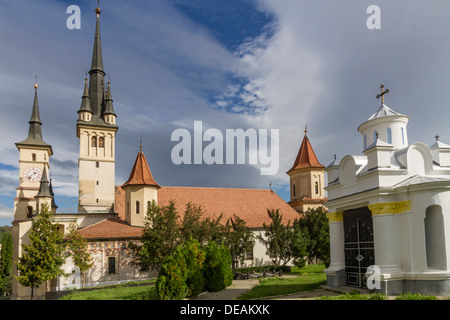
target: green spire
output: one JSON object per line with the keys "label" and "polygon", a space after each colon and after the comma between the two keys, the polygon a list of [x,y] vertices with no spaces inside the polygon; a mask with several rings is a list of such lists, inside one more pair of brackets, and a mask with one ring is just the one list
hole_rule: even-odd
{"label": "green spire", "polygon": [[44,168],[43,173],[41,178],[39,191],[35,198],[43,197],[52,198],[51,191],[50,193],[49,183],[46,166],[44,166]]}
{"label": "green spire", "polygon": [[78,112],[88,112],[92,113],[92,112],[89,93],[88,88],[88,80],[89,79],[85,78],[85,85],[83,94],[82,99],[81,106]]}
{"label": "green spire", "polygon": [[115,112],[114,114],[113,102],[111,93],[110,82],[108,82],[108,87],[107,89],[105,103],[106,101],[105,109],[103,113],[105,115],[109,114],[112,115],[116,116]]}
{"label": "green spire", "polygon": [[52,155],[51,146],[45,143],[42,138],[42,131],[41,129],[42,123],[40,119],[38,99],[37,88],[38,90],[38,86],[36,83],[34,86],[35,90],[35,94],[31,117],[29,122],[29,126],[28,137],[24,140],[20,142],[16,143],[16,146],[25,145],[42,146],[50,148],[50,153]]}
{"label": "green spire", "polygon": [[90,102],[93,115],[97,116],[101,116],[102,105],[104,93],[104,79],[105,73],[103,70],[102,51],[101,47],[100,26],[99,16],[101,11],[98,6],[95,11],[97,15],[97,19],[96,26],[94,44],[92,58],[91,68],[89,72],[90,77],[89,90]]}

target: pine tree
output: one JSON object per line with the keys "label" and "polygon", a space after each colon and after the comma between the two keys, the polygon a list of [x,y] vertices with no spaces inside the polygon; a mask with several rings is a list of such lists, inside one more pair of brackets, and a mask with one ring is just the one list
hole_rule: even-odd
{"label": "pine tree", "polygon": [[34,289],[39,287],[44,282],[53,279],[60,275],[64,274],[60,268],[64,262],[63,253],[64,248],[63,243],[63,238],[56,225],[52,223],[53,218],[48,206],[44,205],[41,212],[37,216],[29,235],[29,245],[22,244],[23,253],[17,264],[18,272],[17,280],[22,285],[31,288],[31,299],[33,299]]}
{"label": "pine tree", "polygon": [[0,258],[0,294],[7,295],[11,293],[12,267],[13,246],[12,245],[12,238],[11,233],[7,232],[2,235]]}

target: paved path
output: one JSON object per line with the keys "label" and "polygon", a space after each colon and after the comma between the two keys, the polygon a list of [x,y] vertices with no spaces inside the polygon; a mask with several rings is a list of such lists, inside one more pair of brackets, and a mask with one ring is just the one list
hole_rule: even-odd
{"label": "paved path", "polygon": [[196,297],[189,300],[232,300],[238,297],[255,286],[259,284],[259,279],[250,279],[248,280],[233,280],[232,285],[220,291],[216,292],[205,292],[200,294]]}

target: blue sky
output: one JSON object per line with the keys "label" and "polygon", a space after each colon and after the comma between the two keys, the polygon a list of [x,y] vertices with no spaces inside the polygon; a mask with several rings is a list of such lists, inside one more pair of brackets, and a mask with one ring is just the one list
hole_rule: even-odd
{"label": "blue sky", "polygon": [[[409,141],[432,144],[437,133],[445,143],[450,143],[450,131],[446,120],[450,115],[450,25],[448,17],[450,2],[438,0],[423,5],[423,1],[375,1],[347,0],[343,1],[269,0],[160,0],[131,2],[109,0],[101,2],[101,27],[104,69],[109,74],[119,129],[116,142],[116,184],[121,184],[127,179],[139,148],[139,139],[142,134],[143,148],[156,181],[161,185],[257,188],[268,188],[269,184],[288,201],[288,177],[285,173],[292,165],[303,137],[303,128],[308,124],[308,135],[321,163],[327,165],[336,153],[339,159],[348,154],[361,154],[362,140],[356,128],[378,109],[380,101],[375,98],[382,83],[390,90],[385,103],[393,109],[410,116]],[[0,226],[13,220],[12,212],[15,189],[18,185],[18,152],[14,144],[26,137],[34,92],[34,76],[38,75],[40,108],[44,140],[53,146],[54,154],[49,162],[59,211],[76,212],[78,184],[76,121],[83,88],[85,71],[90,69],[97,1],[20,0],[0,3],[0,106],[3,114],[0,120]],[[192,131],[194,120],[201,120],[205,128],[230,129],[266,128],[280,130],[280,170],[275,176],[262,176],[256,165],[173,165],[170,156],[174,144],[169,137],[176,128],[185,128]],[[367,7],[374,4],[381,7],[381,30],[370,30],[366,27]],[[73,3],[81,8],[81,30],[68,30],[66,8]]]}

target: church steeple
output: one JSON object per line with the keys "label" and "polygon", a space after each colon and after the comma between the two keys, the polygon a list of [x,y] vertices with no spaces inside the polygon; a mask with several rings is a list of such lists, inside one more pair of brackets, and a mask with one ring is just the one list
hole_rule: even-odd
{"label": "church steeple", "polygon": [[37,82],[34,86],[35,91],[34,100],[31,117],[29,122],[29,126],[28,137],[24,140],[15,144],[17,147],[25,145],[30,146],[39,146],[46,147],[50,149],[49,153],[52,155],[52,150],[51,146],[47,144],[43,141],[42,134],[42,128],[41,130],[42,123],[40,119],[39,106],[38,99],[38,95],[37,91],[38,87]]}
{"label": "church steeple", "polygon": [[91,68],[89,72],[90,78],[89,89],[89,93],[92,111],[95,116],[100,117],[102,110],[103,99],[104,93],[104,81],[105,73],[103,70],[103,64],[101,43],[100,28],[100,22],[99,18],[101,11],[98,6],[95,11],[97,15],[95,34],[94,40],[94,44],[92,56]]}

